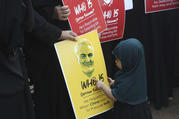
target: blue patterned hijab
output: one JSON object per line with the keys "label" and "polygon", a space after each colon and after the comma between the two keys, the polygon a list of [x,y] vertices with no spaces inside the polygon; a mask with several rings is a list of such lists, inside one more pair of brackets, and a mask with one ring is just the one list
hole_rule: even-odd
{"label": "blue patterned hijab", "polygon": [[115,81],[114,86],[112,89],[112,94],[117,98],[119,102],[121,102],[134,105],[137,104],[139,104],[147,100],[146,78],[146,69],[145,62],[144,49],[142,44],[137,39],[131,38],[120,42],[114,49],[112,53],[115,56],[121,61],[122,65],[122,70],[117,71],[114,77]]}

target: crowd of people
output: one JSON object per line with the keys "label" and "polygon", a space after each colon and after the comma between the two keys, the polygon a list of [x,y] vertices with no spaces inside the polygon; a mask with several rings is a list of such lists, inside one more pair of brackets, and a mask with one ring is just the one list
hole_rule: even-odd
{"label": "crowd of people", "polygon": [[[77,34],[71,31],[67,20],[70,13],[70,8],[67,6],[63,6],[62,1],[54,0],[0,0],[0,118],[5,119],[60,119],[62,113],[66,113],[64,119],[74,119],[74,114],[68,114],[69,111],[73,112],[69,99],[63,76],[53,44],[60,41],[68,39],[75,42]],[[115,80],[108,78],[111,88],[109,88],[103,83],[95,79],[97,88],[103,90],[107,96],[115,102],[114,110],[115,114],[110,117],[125,119],[153,119],[147,101],[147,94],[145,64],[145,58],[142,44],[137,39],[129,39],[120,42],[113,51],[113,54],[116,58],[115,62],[119,70],[115,75]],[[30,94],[28,78],[34,85],[34,95]]]}

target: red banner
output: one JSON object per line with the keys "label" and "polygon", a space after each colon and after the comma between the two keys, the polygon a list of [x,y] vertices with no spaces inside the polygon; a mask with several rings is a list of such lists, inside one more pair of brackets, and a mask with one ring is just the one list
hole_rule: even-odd
{"label": "red banner", "polygon": [[79,35],[81,35],[90,31],[95,30],[97,29],[98,33],[99,33],[106,29],[106,25],[103,16],[98,0],[63,0],[64,5],[68,5],[71,11],[71,13],[69,17],[69,22],[71,27],[73,31]]}
{"label": "red banner", "polygon": [[165,11],[166,10],[179,8],[179,0],[145,0],[145,12],[148,13],[161,11]]}
{"label": "red banner", "polygon": [[124,0],[99,0],[105,21],[107,25],[107,29],[101,33],[100,41],[103,42],[109,41],[122,38],[123,37],[125,21],[125,11]]}

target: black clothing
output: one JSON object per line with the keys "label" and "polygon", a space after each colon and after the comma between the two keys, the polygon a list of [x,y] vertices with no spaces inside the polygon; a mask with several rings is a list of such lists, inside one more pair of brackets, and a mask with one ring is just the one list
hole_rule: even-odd
{"label": "black clothing", "polygon": [[111,119],[152,119],[152,116],[149,105],[148,106],[147,102],[142,103],[140,104],[134,105],[130,105],[125,103],[115,102],[113,110],[114,114],[113,116],[115,116]]}
{"label": "black clothing", "polygon": [[33,23],[33,15],[31,1],[29,0],[17,0],[13,1],[9,0],[1,0],[0,3],[0,118],[5,119],[35,119],[32,102],[31,96],[29,90],[26,71],[25,67],[23,54],[22,50],[24,39],[24,31],[29,31],[32,29]]}
{"label": "black clothing", "polygon": [[[162,108],[164,106],[168,106],[168,94],[172,95],[172,90],[173,86],[171,85],[175,84],[177,84],[173,82],[174,72],[179,72],[178,68],[179,64],[177,59],[179,55],[178,54],[177,49],[179,44],[177,43],[179,34],[178,27],[179,27],[178,23],[179,19],[179,9],[174,9],[163,11],[152,13],[145,14],[145,11],[144,0],[141,1],[137,0],[133,0],[133,9],[128,11],[126,11],[126,18],[124,35],[124,39],[130,38],[133,37],[138,38],[144,45],[145,52],[146,56],[147,78],[148,95],[149,99],[150,100],[154,102],[154,106],[158,109]],[[174,70],[174,67],[178,67],[176,68]]]}
{"label": "black clothing", "polygon": [[146,76],[146,68],[144,51],[143,44],[138,40],[133,38],[129,38],[129,39],[121,41],[121,42],[117,44],[112,53],[116,58],[120,60],[122,67],[123,68],[117,71],[114,77],[115,81],[113,85],[111,90],[112,94],[118,101],[115,103],[114,108],[114,115],[115,119],[120,119],[118,118],[125,119],[152,119],[152,116],[148,104],[146,103],[147,99],[147,95]]}
{"label": "black clothing", "polygon": [[[33,23],[33,17],[31,1],[29,0],[25,0],[9,1],[1,0],[0,3],[0,16],[1,14],[0,25],[1,26],[0,33],[1,38],[0,45],[0,49],[4,51],[2,52],[8,53],[12,51],[9,51],[13,48],[17,47],[21,47],[23,46],[24,38],[24,31],[29,31],[32,29]],[[11,4],[7,3],[10,2],[11,2]]]}
{"label": "black clothing", "polygon": [[[26,61],[28,69],[29,76],[32,81],[34,84],[34,88],[35,92],[33,95],[33,100],[34,98],[36,117],[38,119],[58,119],[62,117],[65,119],[71,119],[75,118],[72,107],[67,90],[66,86],[60,66],[53,44],[54,43],[58,40],[58,38],[61,34],[61,30],[58,28],[65,29],[69,29],[68,22],[54,20],[52,17],[54,9],[55,6],[59,4],[60,3],[56,0],[32,0],[33,7],[37,11],[40,16],[44,18],[49,22],[44,24],[47,26],[43,29],[41,29],[42,31],[39,36],[35,34],[34,36],[34,29],[33,32],[29,35],[28,33],[25,42],[25,47]],[[53,28],[48,28],[49,26],[53,26]],[[60,35],[56,35],[59,31]],[[56,37],[52,37],[54,36],[54,33]],[[45,43],[44,41],[45,38]]]}
{"label": "black clothing", "polygon": [[33,42],[34,44],[34,38],[36,38],[40,40],[40,41],[50,45],[53,46],[54,43],[60,40],[57,39],[61,36],[61,29],[57,27],[56,26],[49,23],[40,15],[39,16],[38,12],[34,11],[35,18],[35,22],[34,26],[32,30],[32,33],[30,33],[32,36],[32,40],[30,37],[29,40],[31,40],[27,43],[31,43]]}
{"label": "black clothing", "polygon": [[[49,119],[49,117],[52,119],[57,119],[61,117],[65,119],[75,119],[74,113],[72,107],[67,90],[63,75],[61,71],[60,65],[54,48],[53,45],[49,45],[46,41],[46,43],[42,42],[43,38],[38,38],[31,35],[30,38],[26,39],[25,45],[26,49],[27,62],[28,70],[29,75],[35,86],[35,93],[33,97],[36,104],[36,107],[35,107],[37,119]],[[32,0],[32,2],[33,6],[38,13],[45,18],[48,22],[53,24],[57,26],[62,29],[68,30],[70,27],[68,23],[68,21],[60,21],[52,19],[52,17],[54,10],[55,5],[62,5],[62,1],[60,0]],[[111,67],[115,68],[115,64],[111,52],[117,41],[118,40],[111,42],[103,43],[102,46],[107,67],[109,76],[112,76],[114,71],[113,71]],[[111,117],[111,110],[109,111],[92,118],[96,119],[100,118],[107,119]],[[42,35],[46,34],[50,34],[54,32],[49,32],[45,31]],[[47,39],[52,41],[52,38]]]}
{"label": "black clothing", "polygon": [[148,97],[147,97],[146,70],[145,58],[143,44],[138,40],[134,38],[131,38],[124,40],[117,44],[117,45],[112,52],[115,57],[116,57],[121,61],[122,69],[118,70],[115,75],[113,79],[115,80],[113,87],[111,90],[111,91],[113,95],[118,101],[129,104],[134,105],[136,105],[144,102],[147,101]]}

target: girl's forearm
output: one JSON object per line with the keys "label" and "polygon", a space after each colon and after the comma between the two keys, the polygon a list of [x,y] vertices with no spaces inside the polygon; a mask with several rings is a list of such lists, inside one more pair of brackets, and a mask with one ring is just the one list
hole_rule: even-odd
{"label": "girl's forearm", "polygon": [[101,86],[101,88],[108,98],[109,98],[114,101],[118,101],[117,100],[113,95],[111,91],[111,87],[110,89],[106,84],[102,83],[104,84]]}

